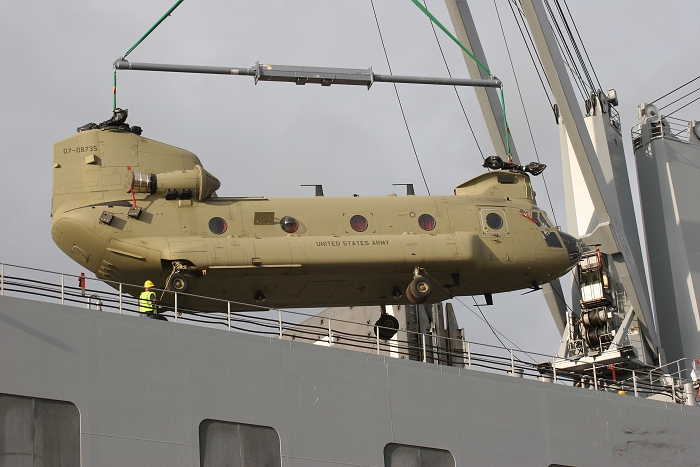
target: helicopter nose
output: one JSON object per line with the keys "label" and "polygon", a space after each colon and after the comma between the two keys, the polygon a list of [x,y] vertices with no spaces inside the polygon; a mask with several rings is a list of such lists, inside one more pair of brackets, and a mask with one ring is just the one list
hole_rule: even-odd
{"label": "helicopter nose", "polygon": [[573,268],[581,260],[582,254],[582,246],[580,240],[569,234],[560,231],[559,233],[566,248],[569,256],[569,267],[567,268],[567,272]]}

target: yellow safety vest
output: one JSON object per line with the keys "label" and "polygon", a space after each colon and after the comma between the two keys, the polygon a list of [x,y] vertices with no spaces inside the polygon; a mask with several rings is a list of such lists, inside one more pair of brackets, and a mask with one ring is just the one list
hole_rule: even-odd
{"label": "yellow safety vest", "polygon": [[139,312],[146,313],[157,314],[157,310],[155,306],[152,301],[156,298],[155,292],[151,291],[145,291],[140,294],[139,301]]}

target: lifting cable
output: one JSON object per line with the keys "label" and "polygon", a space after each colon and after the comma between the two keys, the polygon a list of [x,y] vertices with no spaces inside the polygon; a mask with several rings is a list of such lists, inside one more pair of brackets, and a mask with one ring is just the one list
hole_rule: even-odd
{"label": "lifting cable", "polygon": [[[422,5],[416,0],[412,0],[430,19],[433,32],[449,76],[452,77],[448,64],[434,26],[436,24],[472,58],[489,76],[493,76],[489,70],[455,37],[429,12],[424,0]],[[506,336],[492,326],[479,306],[474,298],[474,304],[479,311],[481,317],[456,296],[452,294],[443,287],[453,299],[455,299],[468,310],[488,325],[491,331],[504,349],[507,349],[499,334],[515,347],[522,352],[522,349]],[[459,103],[483,160],[485,158],[467,114],[456,87],[454,87]],[[509,130],[505,114],[505,105],[502,87],[500,95],[504,121],[507,154],[510,158]]]}
{"label": "lifting cable", "polygon": [[699,79],[700,79],[700,76],[698,76],[685,83],[669,92],[658,98],[652,101],[650,104],[653,104],[658,101],[668,96],[684,87],[693,82]]}
{"label": "lifting cable", "polygon": [[589,86],[592,90],[595,89],[595,86],[588,71],[588,69],[584,62],[584,61],[577,43],[574,38],[572,31],[566,18],[561,7],[559,0],[554,0],[554,2],[560,17],[563,25],[566,30],[569,40],[573,48],[582,70],[586,77],[586,80]]}
{"label": "lifting cable", "polygon": [[[525,21],[524,14],[518,5],[514,0],[509,0],[508,4],[514,17],[522,38],[532,62],[534,68],[537,74],[545,95],[549,102],[551,108],[553,108],[553,103],[543,79],[543,66],[541,60],[528,29],[525,25]],[[515,10],[516,8],[520,14],[520,16],[516,15]]]}
{"label": "lifting cable", "polygon": [[[491,71],[487,68],[474,56],[472,52],[465,47],[433,14],[418,0],[411,0],[415,5],[456,44],[471,58],[472,58],[479,67],[491,78],[495,78]],[[503,113],[503,122],[507,156],[510,158],[511,154],[510,147],[510,137],[509,139],[510,130],[507,122],[505,101],[504,97],[503,86],[501,86],[499,94]]]}
{"label": "lifting cable", "polygon": [[[403,118],[410,142],[422,177],[428,194],[430,196],[430,192],[417,152],[409,127],[397,88],[396,83],[393,83],[398,102]],[[373,0],[370,0],[381,43],[390,74],[393,74],[385,45],[379,24]]]}
{"label": "lifting cable", "polygon": [[[493,326],[488,320],[478,304],[477,304],[474,296],[472,296],[476,308],[478,309],[480,314],[478,314],[458,297],[432,277],[424,268],[421,268],[423,274],[430,279],[436,284],[453,299],[457,301],[473,314],[479,319],[488,325],[491,331],[499,342],[504,350],[508,350],[508,348],[499,336],[500,335],[516,349],[525,354],[536,363],[537,363],[530,355],[516,344],[504,334]],[[520,362],[523,362],[519,358],[515,358]]]}
{"label": "lifting cable", "polygon": [[[141,37],[121,58],[123,60],[155,30],[184,0],[177,0],[175,4]],[[117,98],[116,94],[117,90],[117,72],[116,67],[113,70],[113,110],[117,109]]]}
{"label": "lifting cable", "polygon": [[[525,105],[518,79],[515,71],[513,62],[500,14],[496,1],[494,0],[494,5],[502,34],[507,53],[510,63],[519,97],[526,121],[531,139],[534,150],[538,163],[541,163],[528,115]],[[542,179],[555,223],[558,224],[555,212],[550,194],[544,173],[542,173]]]}
{"label": "lifting cable", "polygon": [[558,22],[552,10],[548,0],[544,0],[543,3],[547,10],[552,26],[552,30],[562,53],[562,57],[564,62],[569,69],[580,93],[584,100],[590,98],[586,89],[587,85],[577,67],[569,46]]}
{"label": "lifting cable", "polygon": [[[453,86],[457,98],[465,118],[475,142],[478,149],[483,160],[485,160],[485,156],[482,150],[475,133],[470,121],[467,115],[465,108],[458,91],[456,86]],[[440,42],[438,36],[436,32],[434,23],[430,20],[431,27],[446,68],[449,77],[452,78],[452,75],[450,70],[445,56]],[[423,4],[427,7],[425,0],[423,0]]]}
{"label": "lifting cable", "polygon": [[584,43],[581,37],[572,14],[571,13],[566,0],[564,0],[564,4],[568,13],[577,36],[585,55],[594,77],[598,85],[598,86],[602,91],[602,86],[599,80],[596,72],[591,61]]}

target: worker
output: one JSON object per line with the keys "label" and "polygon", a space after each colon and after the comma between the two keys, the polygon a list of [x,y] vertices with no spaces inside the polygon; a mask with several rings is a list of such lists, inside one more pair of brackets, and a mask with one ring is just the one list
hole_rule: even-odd
{"label": "worker", "polygon": [[156,293],[151,290],[154,286],[154,283],[150,280],[146,280],[144,284],[144,291],[140,294],[139,301],[139,311],[142,316],[146,316],[152,319],[158,319],[158,314],[156,304]]}

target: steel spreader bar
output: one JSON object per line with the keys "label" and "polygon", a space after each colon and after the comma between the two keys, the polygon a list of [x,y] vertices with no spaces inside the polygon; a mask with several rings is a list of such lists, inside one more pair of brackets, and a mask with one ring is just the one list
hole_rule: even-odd
{"label": "steel spreader bar", "polygon": [[371,68],[365,69],[296,66],[262,64],[256,63],[252,68],[242,68],[186,65],[146,63],[136,63],[121,59],[113,63],[116,70],[131,70],[209,74],[254,76],[255,82],[262,81],[272,81],[293,82],[299,85],[309,84],[320,84],[325,87],[333,84],[365,86],[369,89],[374,82],[384,82],[399,83],[501,88],[502,82],[497,79],[468,79],[374,74]]}

